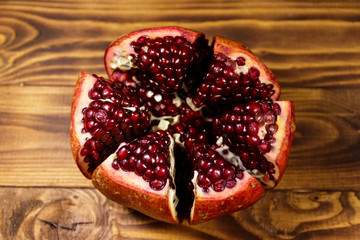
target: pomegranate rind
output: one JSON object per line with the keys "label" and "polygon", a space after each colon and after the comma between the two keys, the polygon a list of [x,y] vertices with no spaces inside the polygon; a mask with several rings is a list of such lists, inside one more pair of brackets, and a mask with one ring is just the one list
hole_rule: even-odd
{"label": "pomegranate rind", "polygon": [[275,182],[270,182],[266,183],[266,188],[271,189],[275,187],[279,182],[284,174],[285,170],[288,160],[291,145],[294,137],[294,133],[296,128],[295,121],[295,116],[293,103],[289,101],[276,101],[275,103],[279,104],[281,108],[281,113],[278,117],[277,122],[276,122],[279,128],[279,130],[273,135],[276,141],[272,146],[272,150],[264,155],[269,161],[275,162],[278,169],[277,177],[275,178]]}
{"label": "pomegranate rind", "polygon": [[95,170],[92,176],[92,183],[100,192],[108,198],[120,204],[140,212],[148,216],[161,221],[174,224],[179,223],[175,210],[176,203],[174,198],[175,190],[170,188],[170,180],[168,179],[164,188],[158,191],[151,188],[148,182],[146,182],[139,176],[132,172],[126,172],[120,169],[116,170],[112,167],[112,163],[117,154],[112,154],[100,165]]}
{"label": "pomegranate rind", "polygon": [[174,26],[170,27],[160,27],[138,30],[122,36],[117,39],[108,46],[105,52],[104,58],[105,68],[108,75],[112,81],[112,74],[115,69],[111,64],[114,60],[114,56],[120,56],[124,58],[128,58],[131,54],[135,53],[134,50],[130,45],[131,41],[136,41],[139,37],[144,36],[148,36],[152,38],[170,36],[174,37],[178,36],[186,38],[189,42],[193,43],[200,37],[204,35],[202,33]]}
{"label": "pomegranate rind", "polygon": [[88,164],[84,161],[84,157],[79,154],[86,141],[85,138],[92,136],[88,133],[82,133],[83,124],[81,121],[83,116],[82,111],[83,108],[88,106],[91,100],[88,98],[88,93],[95,83],[97,78],[84,72],[81,72],[78,78],[75,89],[72,101],[71,112],[70,137],[70,141],[73,157],[78,167],[85,177],[89,179],[91,178],[91,172],[88,171]]}
{"label": "pomegranate rind", "polygon": [[195,184],[195,195],[194,204],[191,210],[189,224],[198,224],[206,221],[244,209],[249,207],[258,201],[264,194],[264,189],[260,183],[252,176],[248,173],[244,171],[244,177],[240,180],[236,178],[236,185],[232,188],[226,188],[221,192],[216,192],[210,188],[208,192],[204,192],[202,188]]}
{"label": "pomegranate rind", "polygon": [[233,41],[223,37],[217,36],[213,36],[213,43],[214,47],[213,48],[214,54],[221,53],[225,55],[234,61],[239,57],[243,57],[246,60],[244,68],[256,67],[260,72],[259,80],[263,83],[268,84],[272,84],[273,86],[274,93],[271,97],[271,100],[275,101],[279,99],[281,93],[280,86],[272,72],[245,46],[240,43]]}

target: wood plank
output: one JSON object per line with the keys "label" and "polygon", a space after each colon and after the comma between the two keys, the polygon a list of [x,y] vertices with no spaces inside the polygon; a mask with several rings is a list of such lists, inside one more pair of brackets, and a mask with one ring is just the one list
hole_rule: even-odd
{"label": "wood plank", "polygon": [[360,233],[360,192],[290,192],[276,191],[268,192],[263,199],[249,209],[194,226],[184,225],[172,225],[159,222],[106,199],[95,190],[90,189],[36,188],[4,188],[0,189],[1,210],[0,215],[1,222],[0,235],[1,239],[171,239],[293,239],[350,239],[357,240]]}
{"label": "wood plank", "polygon": [[[80,174],[72,158],[69,140],[70,107],[74,87],[66,87],[26,86],[20,87],[14,86],[4,87],[0,88],[0,95],[7,97],[0,99],[0,143],[0,186],[83,186],[88,187],[92,185]],[[297,130],[293,144],[287,169],[283,179],[278,187],[282,189],[313,189],[336,190],[360,190],[359,136],[360,122],[359,118],[360,101],[354,101],[360,97],[360,92],[358,88],[349,89],[283,88],[283,99],[293,99],[296,111]]]}
{"label": "wood plank", "polygon": [[61,3],[11,1],[0,3],[2,11],[0,26],[1,55],[0,60],[0,85],[72,85],[74,77],[82,70],[104,76],[103,55],[106,46],[118,36],[140,28],[168,25],[179,25],[201,31],[210,37],[216,33],[248,45],[274,72],[283,87],[341,87],[358,86],[360,79],[360,61],[358,57],[360,50],[358,39],[360,39],[359,2],[355,1],[337,2],[321,2],[315,5],[311,2],[281,2],[275,6],[270,2],[258,2],[242,3],[230,1],[225,2],[185,1],[175,4],[164,1],[153,1],[142,5],[138,2],[123,4],[105,4],[95,1],[90,4],[86,1]]}
{"label": "wood plank", "polygon": [[[277,1],[189,0],[171,1],[165,0],[131,1],[91,0],[14,1],[0,1],[0,97],[0,203],[0,239],[205,239],[292,239],[296,240],[311,239],[318,240],[359,239],[360,233],[360,130],[360,44],[360,4],[359,0],[313,1],[281,0]],[[287,169],[283,178],[276,190],[267,192],[263,199],[251,208],[195,226],[164,224],[104,198],[78,170],[72,158],[69,140],[70,106],[76,78],[80,71],[105,75],[103,60],[104,49],[117,37],[137,29],[165,25],[176,25],[204,32],[209,39],[216,33],[247,45],[275,74],[282,87],[282,99],[293,101],[296,109],[297,129]]]}

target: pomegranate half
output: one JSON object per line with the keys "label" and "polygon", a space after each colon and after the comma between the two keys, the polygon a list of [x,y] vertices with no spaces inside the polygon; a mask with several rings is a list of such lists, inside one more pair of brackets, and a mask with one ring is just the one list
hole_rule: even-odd
{"label": "pomegranate half", "polygon": [[72,104],[71,131],[71,145],[74,158],[81,172],[107,197],[119,203],[159,220],[171,223],[179,223],[186,220],[191,224],[196,224],[249,207],[262,197],[265,190],[275,188],[284,173],[295,129],[294,108],[290,101],[279,101],[280,87],[271,71],[262,63],[243,45],[215,35],[211,45],[202,33],[176,27],[160,27],[135,31],[116,40],[105,51],[105,66],[109,79],[82,72],[77,82]]}

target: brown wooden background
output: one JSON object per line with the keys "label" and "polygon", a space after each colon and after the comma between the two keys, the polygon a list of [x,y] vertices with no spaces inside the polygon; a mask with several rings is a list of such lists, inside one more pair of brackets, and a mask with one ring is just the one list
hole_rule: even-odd
{"label": "brown wooden background", "polygon": [[[98,1],[74,0],[60,1],[4,1],[0,2],[0,225],[0,239],[228,239],[360,239],[360,33],[360,1],[243,1],[188,0],[172,1],[164,0]],[[261,201],[249,209],[196,226],[172,225],[161,223],[107,200],[96,191],[77,169],[71,156],[69,140],[70,107],[75,82],[80,71],[105,75],[103,64],[103,52],[107,45],[118,36],[136,29],[164,25],[176,25],[203,31],[208,37],[218,34],[243,43],[251,48],[274,72],[282,87],[282,99],[291,100],[295,103],[297,128],[288,166],[282,181],[276,190],[267,193]]]}

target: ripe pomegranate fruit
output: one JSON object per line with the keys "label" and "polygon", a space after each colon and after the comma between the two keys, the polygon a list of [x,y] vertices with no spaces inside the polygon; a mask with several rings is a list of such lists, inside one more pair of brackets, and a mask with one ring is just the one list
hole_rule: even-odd
{"label": "ripe pomegranate fruit", "polygon": [[190,224],[197,224],[250,206],[261,198],[265,190],[275,188],[282,176],[286,166],[295,128],[293,104],[288,101],[279,101],[280,87],[271,71],[263,64],[243,45],[215,35],[211,46],[202,33],[175,27],[160,27],[133,32],[114,41],[105,51],[105,67],[110,80],[82,72],[77,82],[72,105],[71,131],[71,143],[73,155],[80,170],[106,197],[164,222],[177,223],[188,220]]}

